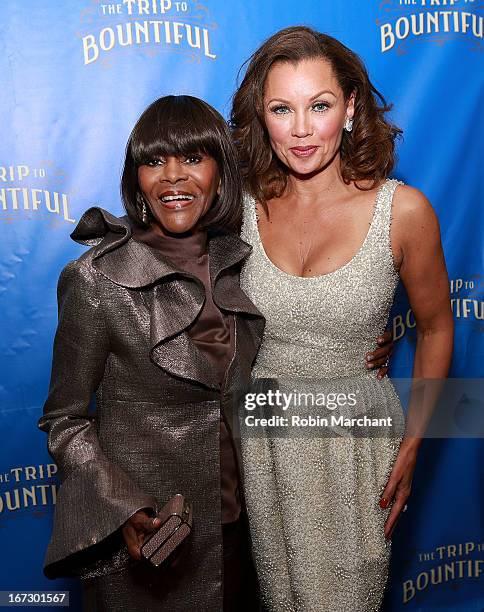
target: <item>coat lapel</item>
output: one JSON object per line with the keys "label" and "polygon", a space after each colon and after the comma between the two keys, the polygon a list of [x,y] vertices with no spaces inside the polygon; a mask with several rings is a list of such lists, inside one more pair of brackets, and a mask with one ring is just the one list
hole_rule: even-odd
{"label": "coat lapel", "polygon": [[221,309],[236,313],[244,313],[262,320],[263,318],[260,312],[241,289],[239,279],[239,265],[252,252],[252,247],[243,241],[235,233],[215,237],[209,242],[210,264],[210,272],[214,301]]}
{"label": "coat lapel", "polygon": [[[171,375],[203,384],[210,388],[219,389],[220,385],[211,366],[185,331],[195,321],[203,306],[205,298],[203,285],[200,280],[178,268],[155,249],[131,239],[132,231],[127,217],[118,218],[95,206],[85,213],[71,236],[75,241],[93,246],[93,266],[104,276],[116,284],[131,290],[142,290],[141,295],[150,315],[150,357],[156,365]],[[215,304],[225,311],[248,315],[253,320],[249,326],[252,331],[250,343],[252,348],[244,352],[244,359],[250,358],[260,343],[264,318],[239,287],[238,264],[250,254],[252,248],[234,234],[213,236],[209,241],[210,274]]]}
{"label": "coat lapel", "polygon": [[188,334],[184,332],[194,321],[203,307],[205,297],[202,284],[194,279],[180,278],[155,286],[149,298],[151,302],[150,313],[150,342],[151,346],[150,355],[153,362],[169,374],[203,384],[208,387],[218,389],[220,385],[214,374],[213,369]]}

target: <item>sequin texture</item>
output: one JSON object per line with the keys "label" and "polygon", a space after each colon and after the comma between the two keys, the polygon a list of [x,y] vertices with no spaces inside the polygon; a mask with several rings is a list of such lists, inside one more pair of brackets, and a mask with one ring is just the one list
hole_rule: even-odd
{"label": "sequin texture", "polygon": [[[265,607],[270,612],[373,611],[380,608],[388,571],[390,544],[384,539],[384,526],[389,510],[382,510],[378,504],[398,451],[401,436],[355,437],[336,435],[325,437],[244,437],[242,443],[246,495],[255,557]],[[359,250],[348,263],[326,275],[304,278],[282,272],[268,258],[263,248],[257,226],[255,201],[246,197],[242,238],[253,246],[253,252],[245,264],[241,276],[242,288],[266,318],[266,328],[253,373],[254,377],[297,380],[303,389],[305,381],[321,381],[327,388],[331,381],[347,379],[349,385],[359,385],[364,391],[364,412],[382,411],[402,420],[401,406],[390,380],[377,381],[375,372],[366,371],[364,357],[375,345],[376,338],[384,331],[398,281],[391,250],[390,233],[393,195],[399,181],[387,180],[378,191],[368,234]]]}

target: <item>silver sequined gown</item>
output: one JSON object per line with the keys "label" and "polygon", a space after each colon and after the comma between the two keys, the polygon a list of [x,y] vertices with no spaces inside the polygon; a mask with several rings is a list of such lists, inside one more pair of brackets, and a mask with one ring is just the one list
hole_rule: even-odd
{"label": "silver sequined gown", "polygon": [[389,511],[380,508],[378,503],[399,448],[403,419],[401,406],[390,380],[377,381],[375,372],[367,372],[364,362],[365,354],[374,347],[377,336],[384,331],[398,280],[392,257],[390,238],[392,199],[398,181],[388,179],[378,191],[370,227],[366,239],[354,257],[339,269],[322,276],[303,278],[284,273],[268,259],[260,240],[253,199],[246,197],[242,238],[254,247],[242,273],[242,287],[266,318],[265,336],[253,372],[255,378],[277,378],[281,388],[303,390],[311,389],[356,391],[360,401],[355,409],[340,409],[348,413],[392,416],[395,427],[384,437],[357,437],[349,435],[343,427],[337,427],[327,436],[274,438],[270,433],[263,437],[242,433],[242,442],[246,495],[255,557],[265,608],[272,612],[354,612],[379,610],[388,573],[390,547],[384,537],[384,523]]}

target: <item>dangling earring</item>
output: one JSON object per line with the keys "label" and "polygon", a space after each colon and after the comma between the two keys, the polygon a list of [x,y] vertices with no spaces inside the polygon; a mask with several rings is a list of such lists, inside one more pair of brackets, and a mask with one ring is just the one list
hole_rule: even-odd
{"label": "dangling earring", "polygon": [[143,224],[148,225],[149,223],[149,218],[147,206],[145,199],[142,194],[138,191],[136,194],[136,198],[138,206],[141,208],[141,216]]}
{"label": "dangling earring", "polygon": [[143,223],[147,225],[148,223],[148,216],[146,203],[143,198],[142,213],[142,219]]}
{"label": "dangling earring", "polygon": [[347,117],[344,126],[344,130],[348,131],[346,132],[351,132],[353,128],[353,119],[351,119]]}

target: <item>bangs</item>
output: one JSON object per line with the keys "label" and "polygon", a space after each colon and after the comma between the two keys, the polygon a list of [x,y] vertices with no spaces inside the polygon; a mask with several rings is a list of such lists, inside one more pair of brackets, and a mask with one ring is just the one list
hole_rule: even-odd
{"label": "bangs", "polygon": [[217,164],[220,178],[220,186],[218,194],[211,207],[200,222],[200,229],[209,229],[225,232],[234,232],[240,229],[242,213],[242,184],[238,166],[237,153],[226,122],[218,111],[202,100],[191,96],[166,96],[155,101],[145,110],[134,127],[127,144],[121,183],[121,194],[124,206],[131,221],[137,226],[144,228],[150,227],[151,221],[144,218],[143,207],[143,200],[138,180],[139,167],[158,157],[174,156],[181,157],[197,154],[208,155],[214,159]]}
{"label": "bangs", "polygon": [[188,96],[167,96],[149,107],[140,118],[131,135],[131,153],[136,166],[142,165],[159,156],[185,156],[197,153],[209,155],[219,162],[221,158],[220,141],[220,135],[210,109],[196,99]]}

